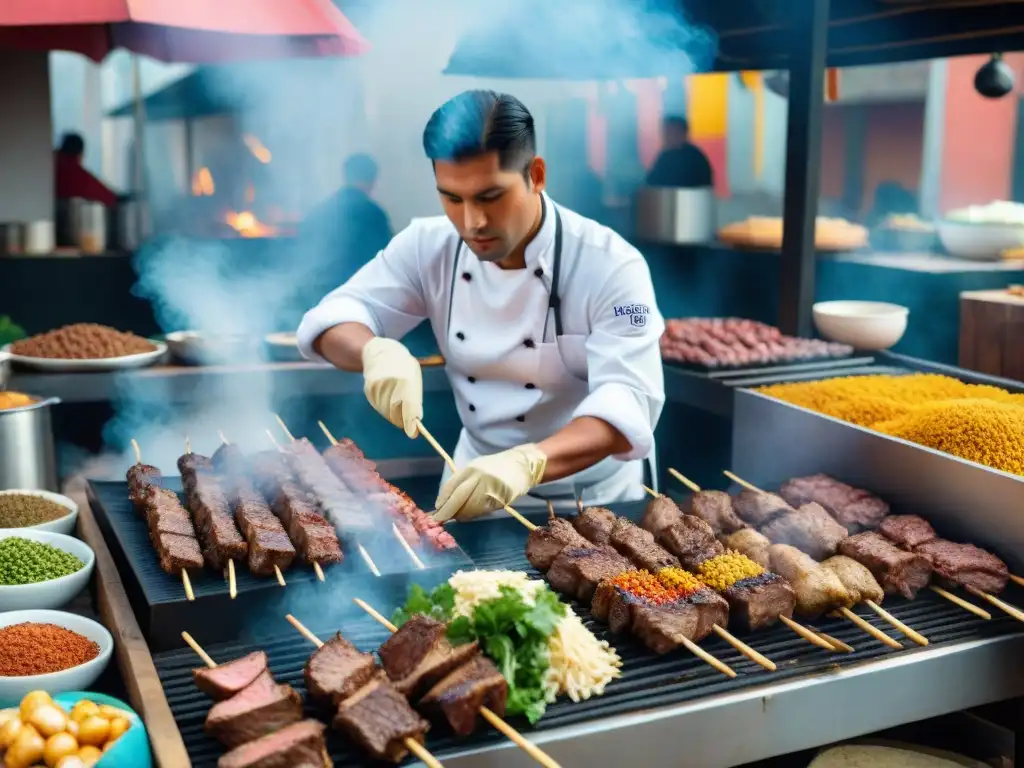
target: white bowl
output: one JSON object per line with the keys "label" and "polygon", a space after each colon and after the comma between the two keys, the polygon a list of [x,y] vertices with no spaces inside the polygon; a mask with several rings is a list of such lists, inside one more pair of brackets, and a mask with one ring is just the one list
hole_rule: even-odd
{"label": "white bowl", "polygon": [[939,238],[946,251],[952,256],[973,260],[998,260],[1004,250],[1024,246],[1024,225],[1016,224],[976,223],[944,220],[938,223]]}
{"label": "white bowl", "polygon": [[29,609],[51,609],[65,605],[73,600],[87,585],[95,564],[95,557],[91,547],[78,539],[67,535],[30,529],[1,529],[0,540],[11,537],[16,537],[48,544],[65,551],[79,558],[85,565],[76,572],[53,580],[23,585],[0,585],[0,611],[15,611]]}
{"label": "white bowl", "polygon": [[93,684],[109,663],[114,644],[111,634],[104,626],[93,620],[68,612],[49,610],[21,610],[0,613],[0,627],[29,622],[53,624],[85,636],[99,645],[99,654],[90,661],[63,671],[40,675],[22,676],[0,676],[0,706],[14,706],[28,693],[34,690],[43,690],[52,695],[68,691],[86,690]]}
{"label": "white bowl", "polygon": [[908,323],[909,309],[899,305],[878,302],[858,301],[830,301],[816,303],[813,307],[813,319],[820,334],[829,340],[850,345],[859,350],[883,350],[894,346],[904,335]]}
{"label": "white bowl", "polygon": [[28,495],[37,496],[62,506],[69,510],[66,515],[51,521],[23,527],[6,529],[0,528],[0,531],[43,531],[71,535],[75,529],[78,513],[78,505],[71,499],[62,495],[42,490],[18,489],[9,489],[0,491],[0,495]]}

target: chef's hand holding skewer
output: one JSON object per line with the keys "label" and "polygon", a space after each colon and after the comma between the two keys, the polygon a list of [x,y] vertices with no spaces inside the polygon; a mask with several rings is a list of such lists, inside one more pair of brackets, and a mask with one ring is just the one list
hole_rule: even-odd
{"label": "chef's hand holding skewer", "polygon": [[366,343],[362,351],[362,361],[364,381],[364,394],[369,402],[380,415],[405,432],[408,437],[414,438],[418,435],[417,424],[423,418],[423,394],[421,365],[403,344],[395,340],[376,337]]}
{"label": "chef's hand holding skewer", "polygon": [[507,506],[540,484],[547,465],[547,457],[536,444],[528,443],[498,453],[478,457],[452,475],[441,489],[436,501],[434,519],[442,523],[452,519],[464,521]]}
{"label": "chef's hand holding skewer", "polygon": [[[481,705],[478,711],[484,719],[539,763],[546,768],[561,768],[559,764],[522,735],[497,714],[488,707]],[[393,633],[397,632],[398,628],[385,617],[364,601],[359,598],[353,598],[353,602]]]}

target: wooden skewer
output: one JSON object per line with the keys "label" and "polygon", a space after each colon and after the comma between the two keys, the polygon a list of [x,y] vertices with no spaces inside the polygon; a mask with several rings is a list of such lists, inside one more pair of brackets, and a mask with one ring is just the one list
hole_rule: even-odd
{"label": "wooden skewer", "polygon": [[[191,602],[195,600],[194,594],[190,578],[186,570],[182,568],[181,573],[181,578],[187,601]],[[131,438],[130,442],[133,448],[135,455],[137,464],[142,464],[141,451],[140,447],[135,438]]]}
{"label": "wooden skewer", "polygon": [[1024,612],[1017,608],[990,594],[980,591],[973,587],[966,587],[968,592],[987,601],[1019,621],[1024,621]]}
{"label": "wooden skewer", "polygon": [[728,479],[745,488],[757,492],[763,492],[761,489],[746,481],[740,478],[728,470],[724,470],[723,473]]}
{"label": "wooden skewer", "polygon": [[[233,559],[229,559],[225,575],[229,583],[229,593],[230,599],[235,599],[237,596],[237,589]],[[190,441],[189,437],[186,434],[185,441],[185,450],[186,454],[191,454]]]}
{"label": "wooden skewer", "polygon": [[315,573],[317,577],[320,582],[325,582],[325,576],[321,566],[318,561],[313,561],[312,566]]}
{"label": "wooden skewer", "polygon": [[[547,768],[559,768],[561,766],[490,709],[485,706],[480,706],[479,711],[484,719],[539,763]],[[373,618],[394,633],[399,629],[385,617],[364,601],[359,598],[354,598],[353,601]]]}
{"label": "wooden skewer", "polygon": [[190,647],[209,668],[214,668],[218,665],[195,640],[188,632],[184,631],[180,635]]}
{"label": "wooden skewer", "polygon": [[337,445],[338,442],[331,432],[329,430],[323,421],[317,421],[318,425],[321,429],[324,434],[330,442],[332,446]]}
{"label": "wooden skewer", "polygon": [[872,600],[864,600],[865,604],[869,606],[875,613],[892,626],[897,629],[917,644],[926,647],[929,643],[928,639],[910,627],[905,624]]}
{"label": "wooden skewer", "polygon": [[424,570],[425,566],[421,560],[413,550],[394,522],[392,524],[392,530],[394,535],[398,540],[410,558],[419,570]]}
{"label": "wooden skewer", "polygon": [[[425,427],[421,421],[417,421],[417,428],[420,433],[446,463],[454,475],[458,471],[453,459],[433,436]],[[535,530],[538,526],[527,519],[509,505],[503,505],[503,509],[525,527],[530,530]]]}
{"label": "wooden skewer", "polygon": [[848,608],[844,607],[839,607],[838,612],[861,629],[869,634],[883,644],[895,649],[901,649],[904,647],[899,642],[893,639],[866,621]]}
{"label": "wooden skewer", "polygon": [[832,644],[833,648],[837,651],[849,653],[856,652],[853,647],[834,637],[818,630],[813,630],[814,633],[822,639]]}
{"label": "wooden skewer", "polygon": [[286,587],[287,584],[282,572],[279,567],[275,564],[273,567],[276,578],[278,582],[281,587]]}
{"label": "wooden skewer", "polygon": [[222,430],[218,430],[218,436],[221,441],[224,445],[231,445],[230,441],[226,438],[225,434]]}
{"label": "wooden skewer", "polygon": [[1016,575],[1010,574],[1009,578],[1017,585],[1024,586],[1024,578]]}
{"label": "wooden skewer", "polygon": [[[422,744],[408,736],[404,741],[405,747],[424,763],[429,768],[443,768],[442,765]],[[314,634],[293,616],[289,613],[285,618],[308,640],[318,648],[322,647],[325,644]]]}
{"label": "wooden skewer", "polygon": [[930,585],[929,588],[938,595],[981,618],[987,620],[991,620],[991,614],[985,610],[936,585]]}
{"label": "wooden skewer", "polygon": [[[735,648],[752,660],[771,671],[775,671],[776,665],[772,662],[715,624],[714,630]],[[814,645],[830,651],[836,650],[812,632],[790,618],[779,615],[779,619],[801,637]],[[646,486],[643,486],[646,492],[653,497],[659,497],[663,495]],[[695,494],[701,491],[700,487],[690,482],[691,489]]]}
{"label": "wooden skewer", "polygon": [[280,452],[284,452],[283,448],[277,441],[270,429],[268,427],[265,431],[270,440],[276,449]]}
{"label": "wooden skewer", "polygon": [[669,474],[694,493],[700,493],[702,488],[690,480],[675,469],[670,467],[668,470]]}
{"label": "wooden skewer", "polygon": [[295,441],[293,434],[291,433],[283,420],[277,413],[273,414],[275,419],[291,443]]}
{"label": "wooden skewer", "polygon": [[381,577],[381,573],[376,565],[362,544],[358,544],[357,547],[360,554],[372,573],[377,577]]}

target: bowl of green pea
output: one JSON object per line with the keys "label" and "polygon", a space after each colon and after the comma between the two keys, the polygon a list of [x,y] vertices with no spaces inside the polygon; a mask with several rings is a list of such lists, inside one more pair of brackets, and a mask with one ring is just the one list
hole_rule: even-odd
{"label": "bowl of green pea", "polygon": [[88,545],[72,536],[30,529],[0,529],[0,611],[31,609],[53,609],[61,607],[72,601],[87,585],[95,565],[95,555]]}

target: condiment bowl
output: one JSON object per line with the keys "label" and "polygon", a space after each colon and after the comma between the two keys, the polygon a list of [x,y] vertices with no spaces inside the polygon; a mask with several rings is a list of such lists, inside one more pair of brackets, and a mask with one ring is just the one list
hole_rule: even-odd
{"label": "condiment bowl", "polygon": [[0,613],[0,628],[23,623],[53,624],[77,633],[97,643],[100,651],[95,658],[83,664],[61,671],[47,674],[23,676],[0,676],[0,706],[16,706],[27,693],[36,690],[45,690],[53,696],[59,693],[86,689],[94,683],[108,664],[114,647],[113,638],[107,629],[94,620],[68,612],[48,610],[24,610]]}
{"label": "condiment bowl", "polygon": [[40,497],[66,508],[68,512],[65,516],[46,522],[24,527],[7,529],[0,527],[0,531],[43,531],[69,535],[75,530],[78,514],[78,504],[68,497],[44,490],[16,489],[0,490],[0,496],[7,495],[28,495]]}
{"label": "condiment bowl", "polygon": [[69,713],[79,700],[87,700],[100,705],[108,705],[124,710],[129,716],[130,727],[103,756],[99,762],[95,764],[95,768],[152,768],[153,763],[146,730],[141,717],[128,705],[116,698],[100,693],[81,691],[60,693],[51,698]]}
{"label": "condiment bowl", "polygon": [[56,579],[26,585],[0,585],[0,611],[31,609],[50,609],[60,607],[72,601],[87,585],[95,564],[95,555],[88,545],[72,536],[30,529],[2,529],[0,533],[0,540],[15,537],[48,544],[71,554],[83,562],[84,566],[76,572]]}
{"label": "condiment bowl", "polygon": [[859,301],[830,301],[815,303],[812,309],[815,326],[821,335],[831,341],[847,344],[859,350],[882,350],[890,348],[900,341],[907,328],[909,309],[899,305],[879,302]]}

